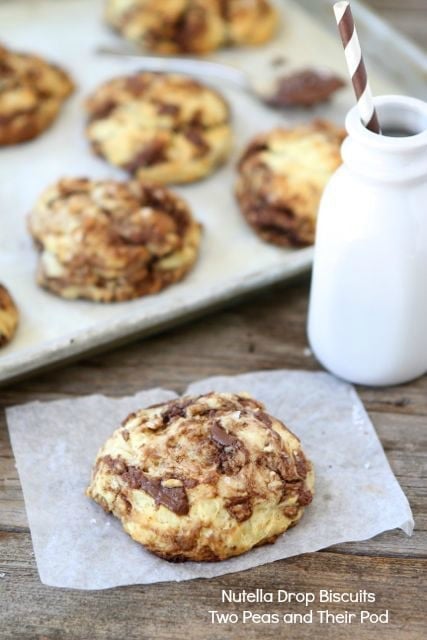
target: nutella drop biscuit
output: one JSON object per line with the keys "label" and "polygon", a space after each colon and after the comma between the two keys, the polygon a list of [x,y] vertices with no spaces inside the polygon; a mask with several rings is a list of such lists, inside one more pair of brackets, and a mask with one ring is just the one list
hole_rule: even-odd
{"label": "nutella drop biscuit", "polygon": [[106,20],[110,25],[127,39],[145,49],[163,54],[186,53],[205,53],[226,46],[251,45],[259,45],[271,39],[275,32],[279,21],[277,12],[268,0],[106,0]]}
{"label": "nutella drop biscuit", "polygon": [[35,138],[47,129],[57,117],[63,104],[74,89],[73,81],[66,71],[36,55],[13,51],[0,45],[0,146],[21,143]]}
{"label": "nutella drop biscuit", "polygon": [[346,131],[330,122],[323,120],[316,120],[310,123],[290,128],[276,128],[255,138],[242,154],[238,167],[238,176],[236,184],[236,196],[244,217],[257,234],[265,241],[276,245],[298,247],[312,244],[314,240],[318,206],[326,183],[341,163],[340,148]]}
{"label": "nutella drop biscuit", "polygon": [[264,405],[245,394],[210,393],[197,397],[185,397],[137,411],[129,415],[98,452],[87,495],[118,518],[129,535],[156,555],[171,561],[210,561],[221,560],[244,553],[254,547],[275,541],[277,537],[300,520],[305,507],[312,501],[314,480],[313,468],[302,451],[300,441],[278,420],[266,413]]}
{"label": "nutella drop biscuit", "polygon": [[28,220],[29,229],[39,253],[37,283],[52,293],[68,299],[82,298],[97,302],[119,302],[155,293],[180,280],[190,271],[198,256],[201,227],[194,219],[187,203],[177,195],[164,188],[143,185],[137,181],[92,180],[85,178],[63,178],[45,190],[34,205]]}
{"label": "nutella drop biscuit", "polygon": [[232,138],[229,107],[218,92],[186,76],[174,74],[148,73],[137,73],[131,76],[118,77],[100,86],[87,100],[86,107],[88,118],[86,133],[94,153],[142,181],[159,184],[184,183],[198,180],[210,174],[227,159],[231,150]]}
{"label": "nutella drop biscuit", "polygon": [[10,342],[14,335],[19,321],[19,313],[14,301],[6,287],[0,284],[0,347],[4,346]]}

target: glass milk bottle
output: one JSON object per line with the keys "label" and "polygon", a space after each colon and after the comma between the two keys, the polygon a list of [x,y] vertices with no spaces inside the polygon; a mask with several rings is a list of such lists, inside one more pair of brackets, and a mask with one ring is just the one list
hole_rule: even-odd
{"label": "glass milk bottle", "polygon": [[356,107],[349,112],[346,121],[348,136],[342,147],[343,164],[332,177],[325,190],[319,211],[308,322],[308,334],[312,350],[322,365],[338,376],[352,382],[370,385],[386,385],[402,383],[427,372],[427,103],[404,96],[383,96],[374,100],[383,134],[376,135],[363,127]]}

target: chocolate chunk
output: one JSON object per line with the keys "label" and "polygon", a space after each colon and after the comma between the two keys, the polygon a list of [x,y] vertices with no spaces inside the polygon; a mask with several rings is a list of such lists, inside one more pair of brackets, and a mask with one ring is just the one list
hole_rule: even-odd
{"label": "chocolate chunk", "polygon": [[159,103],[157,107],[158,114],[161,115],[169,115],[174,116],[178,115],[180,111],[180,107],[178,105],[167,103]]}
{"label": "chocolate chunk", "polygon": [[249,454],[246,448],[238,438],[231,434],[227,433],[219,423],[215,421],[211,428],[211,432],[210,437],[212,441],[218,448],[217,459],[217,466],[220,473],[228,475],[232,475],[238,473],[249,460]]}
{"label": "chocolate chunk", "polygon": [[308,490],[304,489],[304,485],[305,484],[301,483],[298,493],[298,501],[300,506],[306,506],[312,502],[313,497],[312,493]]}
{"label": "chocolate chunk", "polygon": [[6,309],[9,307],[10,303],[10,297],[6,289],[0,285],[0,309]]}
{"label": "chocolate chunk", "polygon": [[184,487],[189,488],[193,488],[199,484],[200,483],[196,480],[191,478],[184,478],[182,480]]}
{"label": "chocolate chunk", "polygon": [[199,108],[195,110],[189,122],[190,127],[202,127],[203,125],[203,110]]}
{"label": "chocolate chunk", "polygon": [[252,507],[251,503],[250,498],[246,496],[247,497],[238,497],[232,498],[227,501],[225,505],[228,512],[239,522],[243,522],[251,517],[252,513]]}
{"label": "chocolate chunk", "polygon": [[286,491],[290,488],[293,492],[295,485],[301,481],[301,478],[297,471],[294,461],[286,452],[283,451],[279,454],[275,452],[261,454],[257,459],[257,463],[262,466],[265,466],[279,476],[284,484]]}
{"label": "chocolate chunk", "polygon": [[266,413],[262,411],[258,411],[256,414],[257,419],[261,421],[267,428],[272,428],[272,423],[273,425],[271,418]]}
{"label": "chocolate chunk", "polygon": [[240,199],[241,207],[248,221],[258,234],[269,242],[282,246],[305,246],[314,242],[314,228],[308,219],[296,216],[294,211],[290,208],[285,206],[273,206],[269,204],[267,200],[262,200],[254,201],[250,193],[246,193]]}
{"label": "chocolate chunk", "polygon": [[180,18],[176,21],[174,39],[175,41],[183,52],[191,51],[191,47],[190,43],[196,38],[204,34],[207,28],[207,18],[205,10],[201,7],[191,6],[185,10]]}
{"label": "chocolate chunk", "polygon": [[164,425],[168,425],[174,418],[186,417],[186,407],[188,406],[189,402],[178,401],[170,403],[166,411],[162,414],[162,418]]}
{"label": "chocolate chunk", "polygon": [[286,452],[282,452],[279,457],[277,461],[277,473],[281,476],[284,481],[290,482],[294,482],[300,480],[300,476],[295,466],[294,462]]}
{"label": "chocolate chunk", "polygon": [[290,479],[287,481],[283,482],[282,497],[283,500],[287,500],[289,497],[294,496],[296,497],[299,506],[305,506],[311,503],[313,496],[311,492],[307,489],[303,480],[298,480]]}
{"label": "chocolate chunk", "polygon": [[129,485],[131,489],[137,489],[140,487],[140,483],[141,471],[135,467],[129,467],[122,475],[122,479]]}
{"label": "chocolate chunk", "polygon": [[238,162],[238,168],[241,169],[248,158],[254,155],[256,155],[268,149],[268,145],[266,141],[263,137],[259,136],[259,137],[252,141],[246,148],[244,152],[240,158]]}
{"label": "chocolate chunk", "polygon": [[142,489],[153,498],[157,505],[161,504],[178,515],[187,515],[189,512],[189,505],[187,493],[183,486],[177,487],[164,487],[162,484],[162,478],[154,478],[134,467],[130,467],[122,476],[122,479],[129,484],[132,489]]}
{"label": "chocolate chunk", "polygon": [[161,504],[178,515],[186,515],[189,511],[189,505],[186,490],[182,487],[163,487],[160,479],[152,479],[142,473],[141,484],[141,488],[154,498],[156,504]]}
{"label": "chocolate chunk", "polygon": [[[6,75],[12,75],[13,73],[13,68],[6,61],[2,60],[0,60],[0,72],[2,76],[2,81]],[[4,53],[6,51],[2,48],[1,47],[0,53]]]}
{"label": "chocolate chunk", "polygon": [[165,147],[164,143],[159,140],[153,140],[144,146],[135,156],[130,162],[126,164],[123,168],[131,173],[135,173],[140,168],[152,166],[166,160]]}
{"label": "chocolate chunk", "polygon": [[32,107],[25,109],[18,109],[14,111],[8,115],[0,116],[0,126],[6,125],[10,123],[15,119],[24,116],[28,116],[32,115],[36,113],[39,107]]}
{"label": "chocolate chunk", "polygon": [[249,455],[247,449],[242,445],[237,448],[225,448],[218,452],[217,466],[219,473],[226,475],[236,475],[247,463],[249,459]]}
{"label": "chocolate chunk", "polygon": [[138,97],[142,95],[145,91],[147,87],[150,83],[149,77],[142,72],[140,74],[136,74],[127,78],[126,81],[126,88],[133,96]]}
{"label": "chocolate chunk", "polygon": [[126,513],[129,514],[132,512],[132,505],[125,495],[121,493],[119,493],[119,495],[123,503]]}
{"label": "chocolate chunk", "polygon": [[219,0],[219,11],[220,15],[225,22],[229,21],[230,8],[229,3],[230,5],[229,0]]}
{"label": "chocolate chunk", "polygon": [[96,108],[90,112],[89,121],[92,122],[96,120],[105,118],[110,115],[112,111],[117,105],[116,101],[112,100],[108,100],[101,104]]}
{"label": "chocolate chunk", "polygon": [[328,100],[333,93],[346,85],[341,78],[329,72],[320,72],[313,69],[306,69],[279,79],[274,94],[269,98],[268,102],[271,106],[280,107],[285,107],[300,106],[309,107]]}
{"label": "chocolate chunk", "polygon": [[102,459],[105,465],[115,473],[120,474],[124,473],[127,469],[126,463],[120,458],[113,458],[109,455],[105,455]]}
{"label": "chocolate chunk", "polygon": [[293,456],[298,474],[301,478],[305,478],[307,476],[308,468],[307,462],[305,457],[303,453],[301,451],[297,451],[299,452],[293,454]]}
{"label": "chocolate chunk", "polygon": [[[121,425],[123,426],[130,420],[136,417],[136,413],[135,412],[131,412],[126,418],[122,420]],[[156,406],[157,405],[153,405],[153,407]],[[148,407],[151,408],[152,408],[152,407]],[[159,404],[158,406],[160,406]]]}
{"label": "chocolate chunk", "polygon": [[240,405],[251,410],[252,411],[257,409],[262,410],[264,405],[251,397],[247,397],[243,395],[237,395]]}
{"label": "chocolate chunk", "polygon": [[298,508],[295,506],[288,506],[290,507],[285,507],[283,510],[284,515],[289,518],[294,518],[298,513]]}
{"label": "chocolate chunk", "polygon": [[241,444],[239,439],[233,435],[226,432],[224,428],[216,420],[211,428],[211,439],[217,444],[227,447],[235,447]]}
{"label": "chocolate chunk", "polygon": [[187,139],[197,148],[201,155],[205,154],[209,151],[210,147],[209,146],[202,135],[198,129],[194,128],[189,128],[184,134]]}

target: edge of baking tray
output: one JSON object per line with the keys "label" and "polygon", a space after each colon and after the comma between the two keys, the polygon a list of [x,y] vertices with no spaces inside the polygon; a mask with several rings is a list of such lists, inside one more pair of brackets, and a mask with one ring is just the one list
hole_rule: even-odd
{"label": "edge of baking tray", "polygon": [[46,369],[64,362],[72,362],[84,353],[94,353],[129,342],[134,338],[141,338],[156,334],[190,320],[198,318],[207,313],[247,298],[249,294],[260,291],[280,282],[291,281],[309,271],[312,261],[313,249],[309,248],[296,251],[291,260],[270,270],[269,274],[259,271],[250,275],[245,281],[237,280],[231,281],[224,292],[223,286],[211,292],[208,298],[193,301],[183,305],[175,311],[165,310],[147,319],[129,316],[116,320],[115,324],[100,332],[98,327],[89,328],[77,336],[63,336],[45,343],[46,351],[39,353],[39,347],[34,347],[23,352],[21,360],[17,362],[18,354],[12,353],[1,361],[0,386],[4,386],[12,381],[26,377],[31,373]]}

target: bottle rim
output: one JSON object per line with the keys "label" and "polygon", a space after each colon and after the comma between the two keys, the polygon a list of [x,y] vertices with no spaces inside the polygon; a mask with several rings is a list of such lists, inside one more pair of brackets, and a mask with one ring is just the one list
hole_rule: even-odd
{"label": "bottle rim", "polygon": [[427,102],[407,96],[395,95],[386,95],[373,98],[380,125],[383,131],[394,129],[400,129],[415,132],[408,135],[399,137],[377,134],[367,129],[361,121],[357,105],[348,112],[346,119],[346,128],[349,135],[357,139],[363,144],[381,150],[400,151],[413,150],[422,146],[427,146]]}

